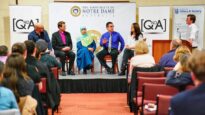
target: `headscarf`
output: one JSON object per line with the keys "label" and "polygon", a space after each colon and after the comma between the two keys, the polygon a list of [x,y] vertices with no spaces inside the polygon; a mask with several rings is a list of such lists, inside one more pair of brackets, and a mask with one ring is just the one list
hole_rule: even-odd
{"label": "headscarf", "polygon": [[[93,42],[93,38],[86,33],[87,34],[82,35],[78,38],[81,42],[83,46],[87,47],[89,45]],[[85,27],[81,27],[80,30],[81,31],[87,28]]]}

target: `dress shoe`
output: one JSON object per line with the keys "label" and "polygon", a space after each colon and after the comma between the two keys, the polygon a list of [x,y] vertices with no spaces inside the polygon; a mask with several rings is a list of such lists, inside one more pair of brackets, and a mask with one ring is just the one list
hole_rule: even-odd
{"label": "dress shoe", "polygon": [[110,69],[110,74],[115,74],[115,72],[113,68]]}
{"label": "dress shoe", "polygon": [[74,75],[76,74],[72,71],[70,71],[69,70],[68,75]]}
{"label": "dress shoe", "polygon": [[111,69],[110,68],[106,68],[107,74],[111,74]]}
{"label": "dress shoe", "polygon": [[63,72],[62,70],[61,76],[66,76],[66,72]]}
{"label": "dress shoe", "polygon": [[83,74],[87,74],[87,70],[85,69],[83,69]]}
{"label": "dress shoe", "polygon": [[126,72],[122,71],[117,75],[120,76],[124,76],[126,74],[124,73]]}

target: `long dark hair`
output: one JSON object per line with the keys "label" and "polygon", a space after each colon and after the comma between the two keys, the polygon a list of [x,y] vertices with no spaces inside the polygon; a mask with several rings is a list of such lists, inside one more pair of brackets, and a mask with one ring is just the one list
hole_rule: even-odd
{"label": "long dark hair", "polygon": [[14,94],[16,97],[17,101],[19,101],[19,98],[18,100],[19,94],[17,88],[17,82],[19,77],[21,77],[26,80],[28,80],[31,78],[27,75],[26,68],[26,64],[24,59],[22,55],[18,53],[13,53],[9,56],[8,56],[5,66],[3,74],[4,78],[4,86],[12,90]]}
{"label": "long dark hair", "polygon": [[134,32],[131,31],[131,35],[133,35],[135,32],[135,36],[134,36],[136,41],[137,40],[138,40],[140,35],[143,35],[141,31],[138,23],[133,23],[132,25],[134,28]]}

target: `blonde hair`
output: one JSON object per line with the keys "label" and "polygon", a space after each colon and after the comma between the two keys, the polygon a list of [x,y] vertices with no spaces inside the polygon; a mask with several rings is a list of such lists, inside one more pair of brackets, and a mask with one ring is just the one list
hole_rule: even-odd
{"label": "blonde hair", "polygon": [[191,53],[188,47],[183,45],[183,46],[178,47],[176,50],[175,54],[173,58],[176,62],[178,62],[180,57],[184,54],[188,54],[191,55]]}
{"label": "blonde hair", "polygon": [[182,71],[185,72],[190,72],[190,70],[188,66],[188,59],[189,59],[191,55],[189,54],[182,54],[179,58],[179,63],[180,61]]}
{"label": "blonde hair", "polygon": [[135,46],[135,53],[138,54],[147,54],[149,51],[148,46],[145,41],[142,40],[141,42],[141,40],[137,42]]}

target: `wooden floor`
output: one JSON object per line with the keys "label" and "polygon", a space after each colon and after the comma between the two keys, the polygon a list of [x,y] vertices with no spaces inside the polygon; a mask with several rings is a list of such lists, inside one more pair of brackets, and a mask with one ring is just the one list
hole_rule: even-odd
{"label": "wooden floor", "polygon": [[126,103],[126,94],[124,93],[81,93],[79,94],[62,94],[62,95],[59,113],[55,113],[55,115],[129,115],[134,114],[129,112],[129,109]]}

